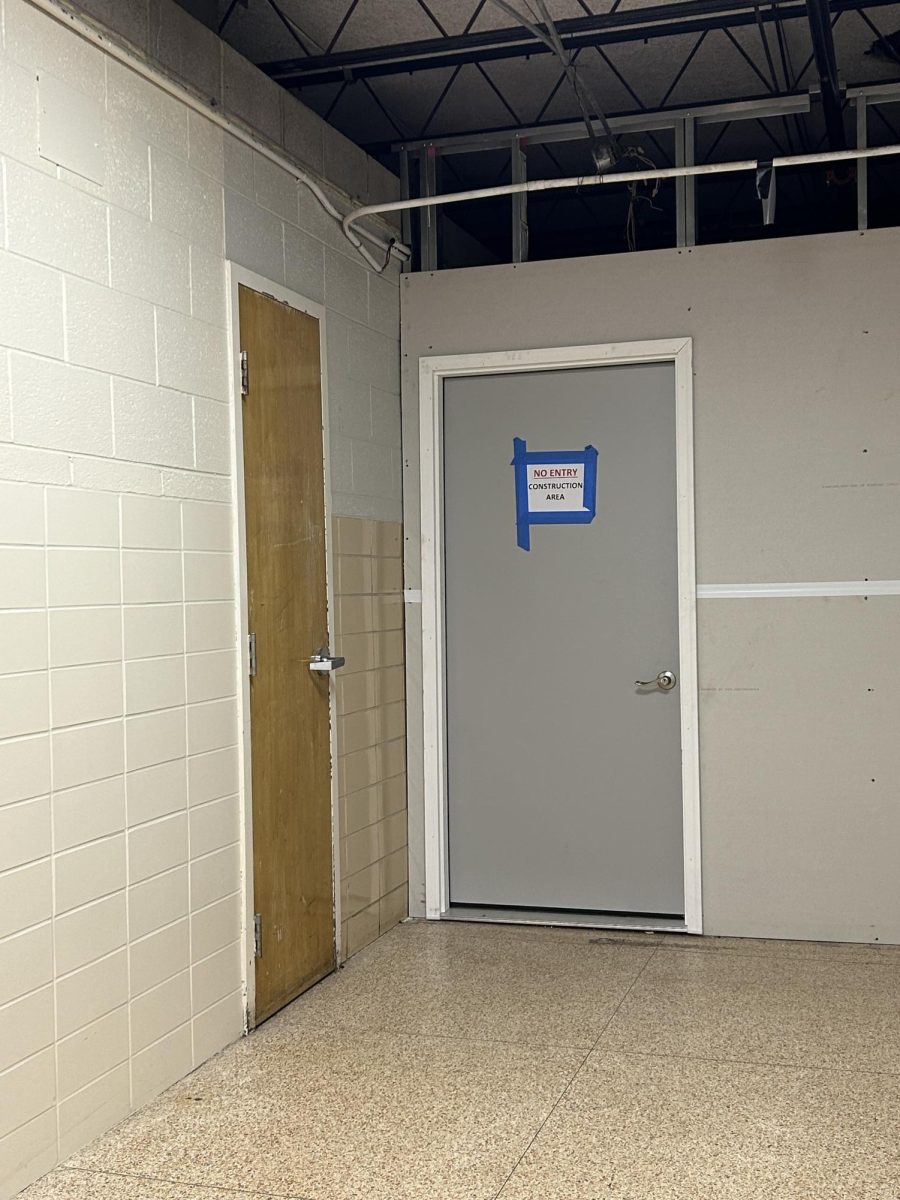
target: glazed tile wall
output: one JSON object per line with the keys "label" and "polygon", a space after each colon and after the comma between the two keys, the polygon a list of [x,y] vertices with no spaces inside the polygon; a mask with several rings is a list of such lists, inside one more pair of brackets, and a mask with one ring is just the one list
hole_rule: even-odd
{"label": "glazed tile wall", "polygon": [[342,943],[343,957],[351,955],[407,916],[407,843],[402,543],[401,523],[339,517],[335,529],[335,624],[337,652],[348,659],[337,678],[339,812]]}

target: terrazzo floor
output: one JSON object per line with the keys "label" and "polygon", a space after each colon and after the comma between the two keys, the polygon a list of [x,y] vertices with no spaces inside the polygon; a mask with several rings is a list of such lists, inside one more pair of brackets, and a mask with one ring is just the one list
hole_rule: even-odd
{"label": "terrazzo floor", "polygon": [[24,1193],[28,1200],[466,1200],[900,1200],[900,949],[447,923],[405,923],[352,959],[347,966]]}

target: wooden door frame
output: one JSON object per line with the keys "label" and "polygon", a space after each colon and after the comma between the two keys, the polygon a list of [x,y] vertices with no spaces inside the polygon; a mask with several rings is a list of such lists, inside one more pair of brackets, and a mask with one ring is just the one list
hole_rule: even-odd
{"label": "wooden door frame", "polygon": [[[226,277],[229,300],[228,334],[232,409],[232,441],[234,456],[232,487],[239,657],[238,703],[240,770],[240,795],[244,884],[243,918],[245,1031],[255,1027],[255,1019],[254,884],[250,682],[248,641],[249,613],[240,349],[239,289],[242,285],[315,318],[319,322],[323,437],[326,581],[329,646],[334,638],[334,565],[325,307],[232,262],[226,260]],[[336,706],[335,688],[331,684],[329,702],[330,724],[333,887],[332,897],[336,962],[340,962],[340,861],[339,856]]]}
{"label": "wooden door frame", "polygon": [[[701,853],[693,453],[692,344],[689,337],[661,340],[424,357],[419,359],[419,429],[422,595],[422,639],[425,883],[426,917],[442,919],[449,911],[449,876],[447,842],[446,740],[444,642],[443,453],[442,382],[451,377],[667,362],[675,368],[677,513],[680,706],[681,714],[685,932],[702,933]],[[616,919],[598,920],[598,925],[615,927]],[[654,929],[652,919],[640,927]]]}

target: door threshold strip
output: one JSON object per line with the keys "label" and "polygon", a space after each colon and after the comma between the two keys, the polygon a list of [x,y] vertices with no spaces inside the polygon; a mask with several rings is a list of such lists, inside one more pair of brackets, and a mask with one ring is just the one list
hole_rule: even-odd
{"label": "door threshold strip", "polygon": [[629,930],[653,932],[687,932],[684,917],[667,917],[624,915],[609,913],[487,907],[463,905],[454,905],[440,915],[442,920],[464,921],[471,922]]}

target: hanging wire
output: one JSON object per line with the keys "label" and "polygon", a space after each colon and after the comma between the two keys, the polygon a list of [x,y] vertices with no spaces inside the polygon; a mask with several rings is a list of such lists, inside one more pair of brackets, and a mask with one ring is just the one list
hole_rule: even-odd
{"label": "hanging wire", "polygon": [[[627,186],[629,200],[626,218],[625,235],[626,246],[629,251],[637,250],[637,212],[639,204],[646,204],[651,212],[664,212],[655,202],[661,186],[661,179],[655,179],[647,182],[646,189],[642,191],[639,181],[630,182]],[[645,155],[641,147],[632,147],[627,150],[623,156],[652,170],[656,165],[651,158]]]}
{"label": "hanging wire", "polygon": [[[590,140],[592,157],[598,174],[612,166],[632,163],[652,169],[657,165],[640,146],[621,147],[599,102],[589,86],[579,74],[572,55],[567,51],[545,0],[518,0],[526,8],[524,13],[506,0],[491,0],[496,6],[519,22],[555,54],[562,66],[564,76],[573,88]],[[628,201],[625,230],[626,244],[629,250],[637,249],[637,213],[640,206],[646,204],[651,211],[663,212],[654,202],[661,188],[661,181],[657,179],[644,184],[635,181],[627,185]],[[596,119],[604,136],[599,136],[594,124]]]}
{"label": "hanging wire", "polygon": [[573,57],[565,48],[554,21],[547,7],[546,0],[534,0],[560,60],[564,65],[565,72],[577,97],[587,124],[591,126],[591,112],[601,125],[614,159],[616,143],[612,130],[598,100],[584,79],[579,73]]}
{"label": "hanging wire", "polygon": [[[556,55],[572,88],[581,111],[591,144],[591,149],[598,172],[616,162],[619,156],[618,145],[608,121],[599,103],[589,87],[579,74],[572,57],[566,49],[544,0],[535,0],[537,11],[531,8],[527,0],[521,0],[526,6],[528,15],[504,0],[491,0],[494,4],[521,24]],[[595,119],[600,123],[606,143],[598,135],[594,125]]]}

